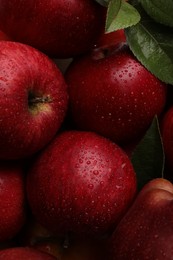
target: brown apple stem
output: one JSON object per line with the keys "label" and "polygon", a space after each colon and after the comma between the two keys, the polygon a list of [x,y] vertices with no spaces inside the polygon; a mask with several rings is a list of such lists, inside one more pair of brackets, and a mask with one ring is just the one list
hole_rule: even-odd
{"label": "brown apple stem", "polygon": [[63,248],[65,249],[69,248],[70,242],[70,238],[69,233],[67,233],[63,242]]}

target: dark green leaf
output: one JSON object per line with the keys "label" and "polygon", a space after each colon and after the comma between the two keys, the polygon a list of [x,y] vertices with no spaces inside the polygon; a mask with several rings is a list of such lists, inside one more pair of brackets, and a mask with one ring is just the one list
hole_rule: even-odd
{"label": "dark green leaf", "polygon": [[136,172],[137,178],[138,190],[142,190],[140,189],[149,181],[155,178],[162,177],[163,177],[164,163],[165,157],[164,159],[164,154],[162,141],[160,133],[159,125],[157,117],[155,117],[150,127],[143,138],[137,146],[134,152],[133,152],[131,161]]}
{"label": "dark green leaf", "polygon": [[173,11],[173,0],[165,0],[167,1],[159,0],[140,0],[141,3],[143,7],[150,17],[152,17],[155,21],[165,25],[173,27],[173,17],[172,19]]}
{"label": "dark green leaf", "polygon": [[141,19],[139,23],[125,30],[127,41],[131,50],[140,62],[150,71],[157,77],[161,80],[166,83],[173,84],[173,29],[157,23],[147,15],[140,5],[134,7],[136,7],[140,13]]}
{"label": "dark green leaf", "polygon": [[106,24],[105,28],[106,32],[112,32],[121,29],[123,29],[136,24],[139,22],[140,18],[140,16],[138,12],[133,6],[126,2],[118,0],[111,0],[108,6],[107,15]]}

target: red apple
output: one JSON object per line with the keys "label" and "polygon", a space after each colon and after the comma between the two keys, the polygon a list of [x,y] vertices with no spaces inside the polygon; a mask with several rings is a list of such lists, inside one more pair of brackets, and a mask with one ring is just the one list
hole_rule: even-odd
{"label": "red apple", "polygon": [[15,42],[5,41],[0,41],[0,124],[0,159],[16,159],[32,155],[43,147],[52,139],[59,129],[66,113],[68,97],[66,86],[63,75],[52,60],[37,50],[29,46]]}
{"label": "red apple", "polygon": [[108,48],[108,50],[112,47],[110,46],[115,47],[117,43],[118,44],[124,42],[124,43],[126,42],[126,38],[125,33],[123,29],[119,29],[121,30],[118,30],[108,33],[105,32],[105,29],[98,39],[95,45],[95,48],[101,48],[105,49]]}
{"label": "red apple", "polygon": [[2,250],[0,250],[0,259],[5,260],[57,260],[59,259],[54,257],[53,256],[35,249],[27,247],[13,247],[15,248],[10,248]]}
{"label": "red apple", "polygon": [[55,1],[23,0],[24,1],[16,0],[0,0],[0,27],[9,36],[16,41],[22,42],[33,46],[51,56],[63,58],[71,57],[82,53],[91,48],[102,31],[105,25],[106,9],[93,0],[61,0]]}
{"label": "red apple", "polygon": [[14,163],[5,162],[1,162],[0,165],[0,241],[1,243],[11,239],[20,231],[23,226],[25,222],[26,212],[26,206],[25,189],[24,176],[23,169],[20,164]]}
{"label": "red apple", "polygon": [[102,235],[110,231],[118,222],[131,203],[136,191],[136,178],[134,170],[130,161],[126,154],[117,145],[103,137],[91,132],[67,131],[58,135],[40,154],[35,160],[27,175],[27,190],[28,200],[32,211],[38,222],[56,234],[61,234],[72,233],[97,236]]}
{"label": "red apple", "polygon": [[166,99],[166,85],[160,81],[143,66],[139,62],[133,55],[128,46],[124,45],[118,48],[115,44],[115,48],[110,51],[106,47],[106,53],[101,49],[76,59],[71,63],[66,72],[65,77],[69,87],[69,99],[70,101],[69,112],[75,127],[79,130],[94,131],[110,139],[119,144],[123,145],[141,138],[151,123],[155,114],[159,115],[162,111],[164,107]]}
{"label": "red apple", "polygon": [[172,183],[165,179],[158,179],[153,180],[146,184],[137,197],[132,206],[127,213],[122,219],[112,235],[111,241],[109,245],[110,249],[110,256],[109,260],[127,260],[131,259],[136,260],[140,259],[141,260],[147,259],[168,260],[172,259],[173,253],[173,187]]}

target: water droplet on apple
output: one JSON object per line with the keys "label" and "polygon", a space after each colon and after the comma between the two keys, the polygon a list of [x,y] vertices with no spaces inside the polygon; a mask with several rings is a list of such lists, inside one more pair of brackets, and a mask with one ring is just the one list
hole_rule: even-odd
{"label": "water droplet on apple", "polygon": [[93,184],[89,184],[88,187],[91,189],[93,189],[94,185]]}
{"label": "water droplet on apple", "polygon": [[92,163],[88,160],[87,163],[88,165]]}
{"label": "water droplet on apple", "polygon": [[83,159],[80,158],[79,161],[80,165],[81,164],[83,163]]}
{"label": "water droplet on apple", "polygon": [[79,164],[75,164],[75,168],[79,168]]}
{"label": "water droplet on apple", "polygon": [[99,173],[99,171],[98,170],[94,170],[93,173],[94,175],[98,175]]}

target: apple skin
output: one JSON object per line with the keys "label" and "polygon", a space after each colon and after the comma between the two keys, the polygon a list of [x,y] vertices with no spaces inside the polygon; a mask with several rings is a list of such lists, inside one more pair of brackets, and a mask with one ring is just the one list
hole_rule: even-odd
{"label": "apple skin", "polygon": [[46,260],[58,260],[58,258],[53,257],[53,256],[43,252],[39,251],[39,250],[28,247],[13,247],[15,248],[10,248],[2,250],[0,250],[0,259],[11,260]]}
{"label": "apple skin", "polygon": [[121,30],[117,30],[109,33],[105,33],[105,29],[98,39],[95,45],[95,47],[96,49],[101,48],[105,49],[106,48],[110,49],[111,45],[113,47],[115,47],[115,45],[121,43],[126,42],[126,37],[125,33],[123,29],[119,29]]}
{"label": "apple skin", "polygon": [[18,159],[29,156],[41,149],[43,147],[52,139],[59,129],[62,123],[66,113],[68,102],[67,86],[62,74],[53,61],[48,58],[47,56],[35,49],[29,46],[15,42],[5,41],[0,41],[0,116],[0,159]]}
{"label": "apple skin", "polygon": [[25,187],[24,174],[23,169],[19,163],[15,162],[14,163],[10,162],[0,162],[0,219],[0,242],[2,243],[7,241],[15,237],[24,225],[26,217],[26,204]]}
{"label": "apple skin", "polygon": [[0,0],[0,28],[15,41],[17,41],[28,44],[38,49],[52,57],[61,58],[69,58],[80,54],[92,48],[96,40],[99,36],[104,28],[106,15],[106,9],[94,1],[92,0],[63,0],[55,1],[23,0],[22,2],[19,0]]}
{"label": "apple skin", "polygon": [[131,163],[127,155],[117,145],[103,137],[91,132],[71,131],[61,132],[39,155],[34,161],[27,175],[27,196],[31,210],[39,223],[56,234],[62,234],[71,233],[90,236],[101,236],[113,229],[120,219],[131,203],[136,192],[136,176]]}
{"label": "apple skin", "polygon": [[172,183],[165,179],[157,178],[147,183],[140,192],[137,196],[136,199],[113,233],[109,244],[110,256],[109,260],[127,260],[131,259],[136,260],[140,259],[141,260],[147,259],[168,260],[172,259],[173,251],[173,218],[172,214],[173,210],[173,187]]}
{"label": "apple skin", "polygon": [[110,51],[106,47],[106,55],[103,48],[74,60],[68,68],[65,74],[65,78],[69,88],[69,114],[76,129],[80,130],[93,131],[106,137],[109,138],[119,145],[123,145],[140,139],[147,129],[152,121],[155,114],[160,115],[166,102],[166,85],[160,81],[140,64],[129,49],[127,45],[124,44],[114,45],[114,51],[111,44]]}

